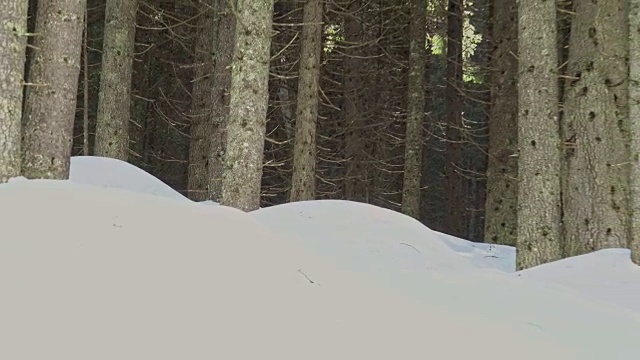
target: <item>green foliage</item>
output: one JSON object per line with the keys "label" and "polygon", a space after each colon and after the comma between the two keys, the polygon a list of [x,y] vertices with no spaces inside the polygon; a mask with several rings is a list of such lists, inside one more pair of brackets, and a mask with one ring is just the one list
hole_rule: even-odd
{"label": "green foliage", "polygon": [[342,27],[336,24],[329,24],[324,27],[324,31],[325,41],[323,48],[323,53],[329,53],[333,51],[339,42],[344,40],[344,36]]}
{"label": "green foliage", "polygon": [[437,55],[441,55],[445,54],[446,50],[446,39],[442,36],[438,34],[434,34],[432,35],[428,35],[428,39],[431,43],[432,48],[431,50],[432,54]]}
{"label": "green foliage", "polygon": [[[472,58],[483,39],[482,34],[478,33],[475,27],[470,20],[474,15],[473,11],[468,10],[472,8],[473,2],[469,0],[465,1],[465,7],[463,23],[463,79],[465,82],[478,83],[483,83],[485,80],[478,66],[474,64]],[[445,36],[436,33],[427,35],[428,39],[432,47],[431,51],[433,55],[446,55],[447,40]],[[434,4],[437,2],[428,2],[427,9],[429,16],[439,21],[446,22],[447,15],[446,11],[442,12],[442,8],[447,6],[438,7]]]}

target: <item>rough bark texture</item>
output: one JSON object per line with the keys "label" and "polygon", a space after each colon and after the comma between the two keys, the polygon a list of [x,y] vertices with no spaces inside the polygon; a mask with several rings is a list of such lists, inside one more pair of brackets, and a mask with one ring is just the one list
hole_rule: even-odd
{"label": "rough bark texture", "polygon": [[129,132],[132,68],[136,26],[137,0],[107,0],[105,12],[104,41],[96,129],[95,155],[128,161],[129,153]]}
{"label": "rough bark texture", "polygon": [[3,4],[3,8],[0,14],[0,55],[0,94],[0,184],[11,178],[20,175],[21,163],[20,150],[24,67],[25,62],[27,37],[27,16],[28,2],[21,0],[10,0]]}
{"label": "rough bark texture", "polygon": [[631,157],[630,196],[630,200],[632,216],[631,221],[631,236],[629,242],[629,247],[631,251],[631,257],[633,262],[640,265],[640,0],[630,0],[629,7],[629,107],[631,150]]}
{"label": "rough bark texture", "polygon": [[409,47],[408,99],[408,114],[407,118],[402,201],[402,211],[405,215],[420,219],[422,155],[424,110],[425,106],[425,93],[424,89],[426,29],[426,7],[423,0],[412,0],[410,4]]}
{"label": "rough bark texture", "polygon": [[228,0],[218,0],[221,1],[219,14],[220,18],[218,26],[215,63],[213,82],[211,110],[211,126],[209,136],[210,144],[208,162],[208,183],[211,201],[219,201],[222,195],[222,182],[224,166],[224,158],[226,150],[226,128],[229,117],[230,92],[232,75],[232,66],[236,28],[236,19],[230,8]]}
{"label": "rough bark texture", "polygon": [[571,256],[611,247],[627,247],[629,238],[629,211],[628,202],[629,180],[629,144],[627,51],[628,31],[624,0],[611,0],[595,2],[588,0],[576,0],[569,48],[568,81],[565,93],[565,139],[567,163],[567,182],[564,190],[565,256]]}
{"label": "rough bark texture", "polygon": [[316,125],[318,113],[318,103],[320,72],[320,61],[322,46],[321,38],[322,30],[322,0],[308,0],[304,7],[303,24],[300,55],[299,76],[296,115],[296,130],[294,142],[292,185],[290,197],[290,201],[315,200],[316,154]]}
{"label": "rough bark texture", "polygon": [[28,178],[68,179],[76,103],[76,97],[80,65],[84,13],[87,0],[43,0],[38,3],[33,54],[29,73],[24,112],[23,149],[23,175]]}
{"label": "rough bark texture", "polygon": [[560,181],[561,159],[561,143],[558,119],[558,99],[556,25],[556,13],[555,2],[546,0],[529,0],[519,2],[519,81],[518,86],[519,102],[518,136],[519,157],[518,164],[518,192],[517,230],[518,234],[516,264],[517,269],[523,269],[559,259],[561,255],[560,247],[561,235],[561,185]]}
{"label": "rough bark texture", "polygon": [[273,0],[238,0],[236,7],[236,42],[234,50],[230,96],[230,109],[226,143],[225,166],[223,177],[221,204],[234,207],[244,211],[251,211],[259,208],[267,108],[269,67],[273,9]]}
{"label": "rough bark texture", "polygon": [[362,75],[364,62],[362,56],[363,27],[361,23],[362,19],[355,13],[362,7],[361,0],[354,0],[350,2],[348,13],[345,16],[344,34],[345,38],[344,44],[345,48],[344,64],[343,103],[343,112],[345,131],[345,143],[344,148],[346,164],[346,175],[344,191],[345,199],[362,202],[368,202],[367,176],[365,165],[365,140],[364,136],[365,118],[363,112],[363,101],[362,97],[363,85]]}
{"label": "rough bark texture", "polygon": [[213,119],[211,109],[216,43],[217,45],[218,18],[214,0],[201,0],[199,6],[203,12],[200,16],[198,23],[198,29],[196,34],[194,56],[194,75],[190,116],[190,134],[188,180],[188,197],[194,201],[204,201],[212,198],[209,185],[209,173],[212,126]]}
{"label": "rough bark texture", "polygon": [[463,28],[463,0],[449,0],[448,11],[447,58],[446,81],[445,93],[447,126],[446,135],[447,141],[445,165],[445,191],[447,210],[445,221],[445,231],[451,235],[461,237],[465,237],[463,219],[464,210],[462,178],[457,168],[461,165],[462,153],[462,135],[461,137],[463,103],[462,99],[463,75],[463,57],[462,50]]}
{"label": "rough bark texture", "polygon": [[518,101],[517,82],[518,62],[517,58],[518,46],[518,24],[517,3],[512,0],[493,0],[492,7],[492,39],[493,47],[490,59],[491,67],[491,104],[489,124],[489,136],[486,201],[485,212],[485,227],[484,236],[485,242],[515,246],[517,241],[517,132]]}

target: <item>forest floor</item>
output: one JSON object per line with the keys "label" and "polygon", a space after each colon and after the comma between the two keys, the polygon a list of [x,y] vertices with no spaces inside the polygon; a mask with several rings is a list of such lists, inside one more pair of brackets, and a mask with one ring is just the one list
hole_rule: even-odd
{"label": "forest floor", "polygon": [[137,167],[115,160],[90,157],[73,157],[70,181],[26,180],[20,177],[0,186],[0,359],[24,360],[257,359],[299,360],[454,359],[637,359],[637,343],[640,338],[640,268],[630,262],[628,249],[611,249],[555,262],[516,273],[514,248],[474,243],[433,231],[406,216],[374,206],[344,201],[309,201],[276,206],[247,213],[210,203],[194,203]]}

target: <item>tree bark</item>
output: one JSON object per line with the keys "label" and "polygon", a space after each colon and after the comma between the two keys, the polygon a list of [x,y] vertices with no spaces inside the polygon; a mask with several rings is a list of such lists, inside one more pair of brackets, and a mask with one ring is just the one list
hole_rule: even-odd
{"label": "tree bark", "polygon": [[293,169],[290,201],[315,200],[316,155],[316,125],[318,114],[318,101],[320,73],[320,61],[322,46],[321,38],[322,32],[322,14],[323,4],[322,0],[308,0],[304,6],[303,25],[300,54],[299,75],[296,115],[296,131],[294,141]]}
{"label": "tree bark", "polygon": [[422,153],[423,137],[423,126],[425,103],[424,78],[425,74],[426,14],[426,7],[423,0],[413,0],[410,2],[409,49],[408,98],[408,113],[407,117],[402,200],[402,212],[407,215],[420,220],[421,194]]}
{"label": "tree bark", "polygon": [[209,136],[210,140],[208,173],[209,199],[218,202],[222,196],[222,183],[224,167],[224,158],[226,150],[226,129],[229,119],[230,92],[232,75],[232,66],[236,29],[236,19],[232,11],[228,0],[221,0],[220,7],[215,60],[215,66],[213,78],[211,121],[211,126]]}
{"label": "tree bark", "polygon": [[518,21],[517,4],[512,0],[492,0],[492,38],[493,48],[490,59],[491,69],[491,103],[489,125],[489,137],[484,240],[488,243],[492,243],[515,246],[517,241],[517,197],[518,193],[517,178],[517,138],[518,94],[517,89],[518,67]]}
{"label": "tree bark", "polygon": [[211,108],[217,39],[217,35],[219,19],[216,6],[216,0],[202,0],[198,3],[203,12],[199,18],[195,42],[194,69],[194,75],[190,116],[190,133],[188,179],[188,197],[194,201],[202,201],[210,199],[212,195],[209,184],[209,166],[213,160],[209,158],[211,150],[212,125],[213,120]]}
{"label": "tree bark", "polygon": [[33,55],[30,66],[24,112],[23,151],[23,175],[28,178],[61,179],[68,179],[76,103],[82,41],[83,22],[86,0],[42,0],[38,4]]}
{"label": "tree bark", "polygon": [[464,210],[462,178],[457,168],[461,165],[462,153],[462,135],[461,137],[463,102],[462,96],[463,78],[463,56],[462,51],[463,29],[463,10],[464,4],[463,0],[449,0],[448,11],[446,87],[445,94],[447,127],[446,134],[447,143],[445,165],[445,173],[447,214],[445,220],[446,231],[451,235],[459,237],[465,237],[463,219]]}
{"label": "tree bark", "polygon": [[234,50],[230,96],[230,105],[229,122],[227,128],[225,164],[223,179],[221,204],[234,207],[244,211],[251,211],[260,208],[260,195],[267,110],[268,86],[273,9],[273,0],[238,0],[236,4],[236,44]]}
{"label": "tree bark", "polygon": [[558,84],[557,75],[556,16],[555,2],[544,0],[519,1],[519,72],[518,93],[519,97],[518,140],[519,153],[518,168],[517,252],[516,261],[516,269],[524,269],[559,259],[561,255],[560,247],[561,235],[561,147],[560,130],[558,122]]}
{"label": "tree bark", "polygon": [[0,60],[0,183],[4,183],[13,177],[19,176],[21,169],[21,158],[20,154],[21,144],[21,128],[24,74],[24,67],[26,56],[28,2],[23,0],[10,0],[4,3],[2,12],[0,14]]}
{"label": "tree bark", "polygon": [[628,18],[629,26],[629,104],[631,165],[630,184],[631,226],[631,234],[629,242],[629,247],[631,251],[631,258],[634,263],[640,265],[640,0],[630,0]]}
{"label": "tree bark", "polygon": [[363,81],[362,77],[364,61],[362,55],[363,28],[362,19],[357,13],[362,5],[361,0],[352,0],[349,5],[348,12],[345,16],[344,35],[344,51],[343,114],[345,133],[344,156],[346,163],[346,169],[344,191],[345,199],[362,202],[368,202],[367,179],[365,165],[365,140],[364,135],[365,119],[362,108],[364,100],[362,99]]}
{"label": "tree bark", "polygon": [[564,192],[565,256],[573,256],[609,247],[627,247],[630,227],[628,202],[629,172],[628,70],[627,65],[628,28],[625,10],[625,0],[611,0],[595,3],[589,0],[576,0],[569,48],[568,81],[565,93],[565,136],[567,167],[567,185]]}
{"label": "tree bark", "polygon": [[105,12],[104,39],[101,76],[97,116],[96,131],[95,154],[101,156],[127,161],[129,156],[129,129],[131,94],[132,67],[136,27],[137,0],[107,0]]}

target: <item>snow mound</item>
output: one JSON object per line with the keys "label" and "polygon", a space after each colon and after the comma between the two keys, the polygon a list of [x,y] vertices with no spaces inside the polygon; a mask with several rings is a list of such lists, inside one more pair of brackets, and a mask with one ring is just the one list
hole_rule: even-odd
{"label": "snow mound", "polygon": [[564,259],[518,272],[521,277],[564,288],[570,289],[588,298],[615,305],[640,313],[640,267],[632,263],[630,259],[630,253],[628,249],[606,249],[583,255]]}
{"label": "snow mound", "polygon": [[[412,299],[369,284],[364,276],[341,270],[294,247],[295,240],[271,232],[245,213],[222,206],[207,206],[61,181],[38,180],[0,185],[0,289],[0,358],[20,360],[141,359],[296,359],[468,359],[484,353],[494,359],[598,359],[564,345],[562,337],[549,336],[545,331],[501,317],[488,317],[479,312],[469,315],[448,304],[419,303]],[[429,291],[437,293],[454,278],[426,281]],[[632,357],[610,357],[618,359],[635,359],[635,348]],[[624,325],[618,330],[632,336]],[[466,283],[457,283],[462,290]]]}
{"label": "snow mound", "polygon": [[415,271],[422,271],[426,269],[445,269],[471,268],[470,262],[456,254],[437,237],[435,233],[414,219],[399,213],[379,207],[362,203],[338,200],[319,200],[284,204],[249,212],[256,219],[273,230],[302,239],[314,253],[328,257],[342,266],[347,266],[354,271],[396,271],[400,272]]}
{"label": "snow mound", "polygon": [[152,175],[141,169],[124,161],[105,157],[87,156],[77,156],[71,158],[70,173],[69,180],[74,183],[126,190],[143,194],[148,194],[178,200],[190,200]]}
{"label": "snow mound", "polygon": [[516,252],[515,247],[493,244],[473,242],[455,237],[444,233],[434,231],[445,244],[458,254],[469,259],[476,267],[490,269],[494,269],[506,272],[515,272],[515,262]]}
{"label": "snow mound", "polygon": [[276,233],[281,233],[299,239],[299,246],[307,249],[342,271],[360,274],[362,279],[390,292],[404,296],[431,307],[455,309],[456,314],[472,322],[490,319],[493,324],[500,323],[517,331],[527,333],[533,338],[537,335],[550,336],[579,351],[579,359],[594,358],[630,359],[635,357],[630,346],[640,334],[640,316],[608,304],[604,304],[566,289],[550,287],[543,283],[528,281],[507,270],[510,262],[508,247],[499,247],[497,251],[504,251],[502,259],[498,263],[507,271],[500,271],[480,259],[482,248],[473,248],[470,243],[432,231],[406,216],[370,205],[343,201],[308,201],[275,206],[249,213]]}

